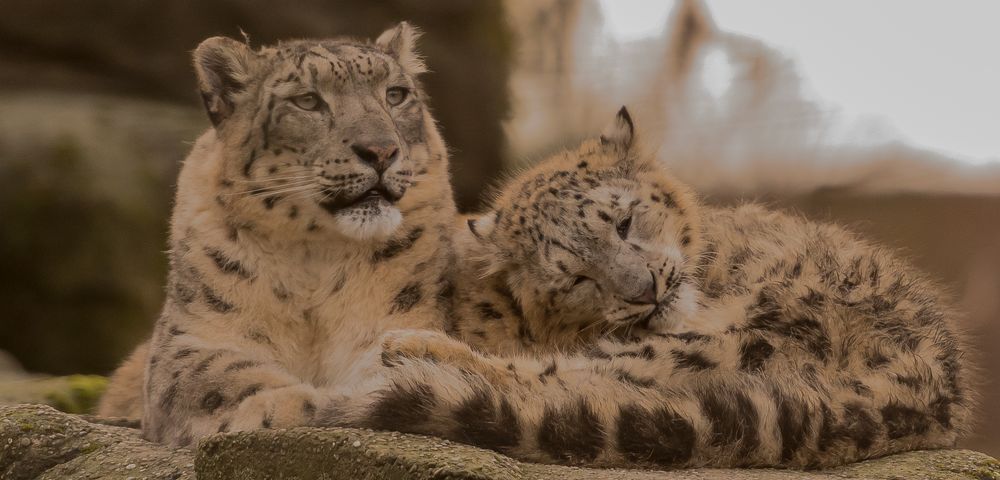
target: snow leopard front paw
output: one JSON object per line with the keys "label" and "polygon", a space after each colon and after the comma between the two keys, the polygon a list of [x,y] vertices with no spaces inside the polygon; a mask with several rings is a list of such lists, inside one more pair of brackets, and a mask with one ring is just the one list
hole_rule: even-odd
{"label": "snow leopard front paw", "polygon": [[399,365],[406,359],[413,359],[424,360],[436,363],[461,363],[469,361],[475,354],[468,346],[442,333],[425,330],[394,330],[384,334],[381,338],[381,357],[383,365],[387,367],[394,367]]}
{"label": "snow leopard front paw", "polygon": [[510,373],[507,369],[497,366],[488,358],[472,350],[467,344],[439,332],[424,330],[394,330],[383,335],[381,343],[382,349],[381,359],[384,366],[391,368],[401,365],[408,359],[422,360],[455,367],[462,371],[478,374],[494,385],[505,385],[511,381]]}

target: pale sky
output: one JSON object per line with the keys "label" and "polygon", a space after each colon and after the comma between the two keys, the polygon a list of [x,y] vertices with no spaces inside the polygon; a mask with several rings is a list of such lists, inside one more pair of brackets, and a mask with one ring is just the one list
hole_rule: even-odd
{"label": "pale sky", "polygon": [[[706,0],[718,28],[758,38],[794,60],[807,88],[819,103],[843,111],[845,121],[864,120],[889,126],[895,137],[913,145],[938,151],[971,163],[1000,162],[1000,0],[788,0]],[[668,0],[599,0],[608,31],[622,42],[660,33],[673,2]]]}

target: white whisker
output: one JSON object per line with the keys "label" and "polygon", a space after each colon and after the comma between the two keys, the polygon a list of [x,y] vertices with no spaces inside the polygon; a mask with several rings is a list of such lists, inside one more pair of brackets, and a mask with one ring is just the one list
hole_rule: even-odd
{"label": "white whisker", "polygon": [[250,196],[256,197],[261,196],[284,195],[302,192],[303,191],[307,191],[312,188],[312,185],[301,185],[282,189],[277,189],[261,192],[250,194]]}
{"label": "white whisker", "polygon": [[290,180],[311,179],[316,177],[316,175],[310,174],[305,174],[301,175],[294,175],[275,177],[267,177],[258,179],[242,180],[232,180],[233,183],[241,183],[246,184],[261,183],[278,181],[283,180]]}
{"label": "white whisker", "polygon": [[303,184],[301,185],[285,185],[262,188],[226,194],[226,196],[242,195],[251,196],[255,196],[273,193],[280,190],[293,189],[307,187],[309,184]]}
{"label": "white whisker", "polygon": [[328,190],[318,202],[319,203],[321,203],[329,198],[334,195],[335,191],[331,190]]}
{"label": "white whisker", "polygon": [[240,191],[227,193],[226,196],[239,195],[247,195],[245,194],[254,195],[260,193],[266,193],[275,190],[280,190],[288,188],[296,188],[314,185],[314,182],[310,181],[301,181],[299,182],[293,182],[267,186]]}
{"label": "white whisker", "polygon": [[599,319],[582,328],[584,329],[579,330],[578,334],[582,336],[585,333],[590,333],[590,331],[595,329],[605,323],[604,319]]}

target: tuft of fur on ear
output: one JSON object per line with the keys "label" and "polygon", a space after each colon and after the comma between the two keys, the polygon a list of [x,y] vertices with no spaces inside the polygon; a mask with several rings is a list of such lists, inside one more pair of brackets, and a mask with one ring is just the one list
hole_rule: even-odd
{"label": "tuft of fur on ear", "polygon": [[498,246],[492,239],[500,212],[499,210],[488,212],[467,220],[469,229],[476,242],[475,247],[470,249],[466,252],[469,260],[481,278],[486,278],[503,270],[508,260],[509,253]]}
{"label": "tuft of fur on ear", "polygon": [[227,118],[231,116],[235,108],[234,95],[244,91],[250,78],[254,52],[245,44],[227,37],[212,37],[202,42],[193,52],[193,60],[199,87],[207,113],[213,125],[217,127]]}
{"label": "tuft of fur on ear", "polygon": [[404,21],[394,27],[387,30],[380,35],[375,42],[377,47],[397,60],[407,74],[414,75],[426,72],[426,67],[422,57],[416,50],[416,43],[422,33],[419,29]]}
{"label": "tuft of fur on ear", "polygon": [[467,222],[469,228],[474,237],[481,241],[482,241],[491,235],[496,225],[496,219],[500,212],[494,211],[482,215],[477,218],[470,218]]}
{"label": "tuft of fur on ear", "polygon": [[622,106],[615,116],[614,120],[603,129],[600,139],[602,144],[617,147],[627,151],[633,145],[635,134],[633,121],[626,107]]}

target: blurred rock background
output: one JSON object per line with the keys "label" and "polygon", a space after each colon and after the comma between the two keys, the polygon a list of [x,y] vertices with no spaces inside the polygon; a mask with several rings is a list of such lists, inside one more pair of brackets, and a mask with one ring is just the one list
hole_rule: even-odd
{"label": "blurred rock background", "polygon": [[[114,2],[108,1],[13,0],[5,3],[0,31],[0,371],[57,374],[106,374],[149,331],[163,299],[167,223],[176,172],[191,143],[208,124],[195,91],[188,55],[201,39],[218,34],[240,37],[244,30],[256,46],[284,38],[346,35],[369,38],[403,18],[426,30],[420,46],[432,71],[424,79],[450,148],[457,199],[464,210],[474,209],[503,170],[518,167],[598,129],[622,103],[636,115],[643,142],[715,204],[757,199],[822,220],[837,221],[898,249],[947,286],[968,314],[964,324],[976,342],[984,380],[981,431],[965,446],[1000,455],[1000,395],[991,373],[1000,367],[1000,267],[1000,167],[997,163],[974,166],[905,143],[867,140],[863,132],[845,140],[828,108],[805,98],[794,63],[761,40],[729,33],[714,23],[710,10],[697,1],[679,1],[659,34],[625,42],[607,40],[601,4],[588,0],[484,0],[300,1],[293,5],[232,0]],[[725,85],[714,85],[708,72],[722,65],[730,72]]]}

